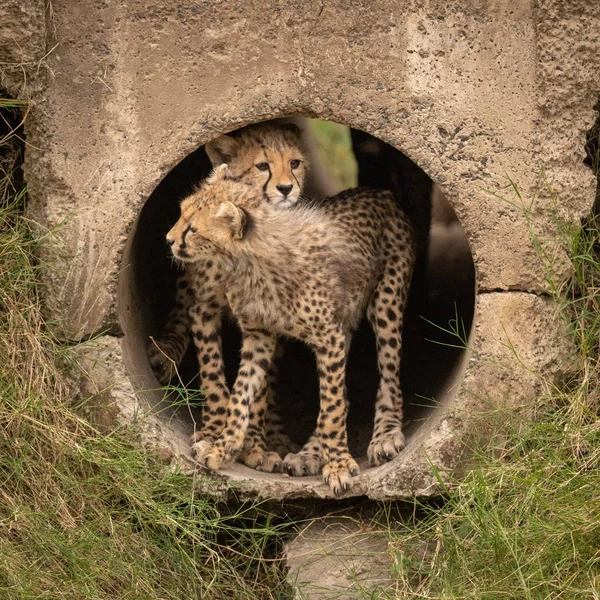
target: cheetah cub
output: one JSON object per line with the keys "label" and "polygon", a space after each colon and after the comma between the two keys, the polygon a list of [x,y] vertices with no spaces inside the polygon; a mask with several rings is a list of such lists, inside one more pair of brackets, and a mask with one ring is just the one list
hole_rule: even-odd
{"label": "cheetah cub", "polygon": [[[229,395],[224,373],[220,332],[222,320],[228,309],[218,264],[206,255],[186,266],[185,273],[177,279],[175,303],[161,338],[150,344],[148,352],[150,363],[159,381],[164,384],[169,382],[182,359],[193,336],[200,372],[200,386],[206,397],[201,429],[193,435],[192,452],[206,441],[213,442],[222,429]],[[214,167],[227,162],[234,177],[257,191],[257,200],[269,204],[279,210],[288,208],[299,201],[308,167],[308,161],[303,150],[300,128],[293,124],[260,124],[247,127],[237,136],[224,135],[206,144],[205,149]],[[271,371],[269,379],[270,384],[266,392],[270,409],[264,416],[252,413],[248,439],[245,444],[246,450],[239,458],[248,466],[268,471],[279,470],[281,457],[295,447],[284,432],[274,401],[275,372]],[[266,446],[276,452],[267,452],[264,440],[266,434]]]}
{"label": "cheetah cub", "polygon": [[226,165],[221,165],[197,192],[182,202],[180,219],[166,236],[174,255],[186,263],[205,259],[210,256],[222,275],[226,299],[242,330],[241,364],[227,410],[225,426],[215,443],[197,453],[198,460],[214,470],[233,460],[242,449],[251,408],[261,414],[267,409],[262,395],[278,335],[290,336],[306,342],[316,353],[320,390],[320,410],[315,434],[323,464],[323,478],[335,495],[340,494],[351,485],[351,477],[360,470],[347,449],[345,367],[352,333],[365,310],[376,333],[380,382],[376,405],[376,425],[374,435],[382,446],[391,445],[399,451],[405,442],[401,432],[402,402],[399,378],[403,314],[414,261],[413,235],[408,220],[396,204],[390,192],[360,188],[343,192],[319,205],[297,205],[284,213],[261,201],[261,193],[236,179]]}

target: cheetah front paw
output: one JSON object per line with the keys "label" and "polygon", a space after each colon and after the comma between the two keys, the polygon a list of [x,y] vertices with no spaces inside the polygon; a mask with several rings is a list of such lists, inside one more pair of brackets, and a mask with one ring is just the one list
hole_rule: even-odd
{"label": "cheetah front paw", "polygon": [[341,457],[333,462],[329,463],[323,467],[323,480],[329,487],[332,493],[337,496],[351,488],[352,482],[352,477],[358,475],[360,471],[358,465],[349,454]]}
{"label": "cheetah front paw", "polygon": [[202,430],[197,430],[190,436],[189,441],[190,445],[194,445],[195,443],[207,438]]}
{"label": "cheetah front paw", "polygon": [[390,431],[373,437],[368,447],[367,454],[370,466],[378,466],[395,458],[405,447],[405,438],[400,425]]}
{"label": "cheetah front paw", "polygon": [[205,439],[200,439],[196,442],[194,437],[192,437],[192,444],[190,450],[192,455],[198,463],[204,464],[206,456],[209,454],[213,447],[213,442]]}
{"label": "cheetah front paw", "polygon": [[323,459],[321,451],[316,449],[311,449],[310,451],[302,450],[297,453],[288,453],[283,460],[282,466],[282,470],[292,476],[316,475],[320,472],[323,463]]}
{"label": "cheetah front paw", "polygon": [[[217,471],[221,468],[229,465],[234,462],[235,456],[227,451],[222,445],[205,445],[196,455],[196,460],[211,471]],[[203,443],[199,442],[198,445]]]}
{"label": "cheetah front paw", "polygon": [[157,379],[161,385],[167,385],[177,372],[177,362],[171,357],[176,355],[175,351],[168,343],[162,343],[152,340],[147,351],[148,359],[151,367]]}
{"label": "cheetah front paw", "polygon": [[214,444],[211,450],[205,457],[203,462],[207,468],[216,471],[222,466],[229,465],[234,462],[242,450],[244,438],[242,431],[238,430],[231,435],[220,437]]}
{"label": "cheetah front paw", "polygon": [[256,446],[255,446],[248,450],[244,450],[238,460],[250,468],[264,472],[280,472],[282,462],[279,453],[267,451]]}
{"label": "cheetah front paw", "polygon": [[[202,439],[192,444],[191,449],[192,455],[198,463],[211,470],[216,471],[223,466],[233,461],[232,457],[227,453],[225,448],[221,444],[220,446],[208,439]],[[195,439],[193,435],[192,440]]]}

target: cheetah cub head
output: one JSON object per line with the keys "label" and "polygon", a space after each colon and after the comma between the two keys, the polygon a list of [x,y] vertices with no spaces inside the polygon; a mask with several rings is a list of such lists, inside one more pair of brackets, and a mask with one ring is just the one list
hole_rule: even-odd
{"label": "cheetah cub head", "polygon": [[265,206],[261,191],[252,186],[242,182],[232,174],[228,166],[224,164],[215,169],[209,178],[204,181],[196,192],[184,199],[181,204],[181,217],[166,236],[167,242],[176,258],[184,262],[191,262],[217,255],[232,255],[241,243],[251,225],[251,219],[246,209],[272,210]]}
{"label": "cheetah cub head", "polygon": [[262,191],[266,201],[274,206],[284,208],[296,203],[301,195],[308,166],[308,161],[302,146],[301,129],[293,124],[274,125],[270,124],[260,124],[247,127],[235,136],[224,135],[206,144],[205,149],[214,167],[224,164],[228,165],[233,177]]}

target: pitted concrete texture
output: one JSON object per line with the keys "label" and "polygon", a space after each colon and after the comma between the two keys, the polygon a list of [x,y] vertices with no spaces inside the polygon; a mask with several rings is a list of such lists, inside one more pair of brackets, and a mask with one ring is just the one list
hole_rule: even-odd
{"label": "pitted concrete texture", "polygon": [[[145,444],[154,448],[158,447],[160,453],[172,459],[179,455],[183,455],[187,449],[185,443],[186,436],[179,421],[170,419],[170,407],[156,406],[152,414],[148,409],[149,405],[143,390],[136,390],[124,370],[120,339],[110,336],[103,336],[94,341],[80,344],[76,347],[77,365],[73,372],[79,379],[79,384],[83,397],[91,400],[86,407],[92,422],[100,428],[110,429],[117,424],[133,425],[138,428]],[[166,419],[158,417],[164,409],[169,412]]]}
{"label": "pitted concrete texture", "polygon": [[[476,326],[465,374],[426,421],[410,424],[407,448],[395,462],[362,473],[351,492],[381,499],[439,492],[429,460],[444,472],[457,467],[466,434],[480,435],[471,418],[482,400],[526,402],[555,368],[568,342],[561,336],[551,302],[537,295],[547,291],[545,267],[535,253],[528,224],[517,205],[537,199],[529,212],[531,226],[542,241],[555,236],[555,202],[560,216],[575,223],[591,208],[596,187],[592,174],[583,164],[585,131],[592,125],[600,80],[600,12],[589,0],[514,0],[447,2],[309,0],[301,5],[253,0],[218,2],[135,0],[59,0],[25,3],[10,0],[3,8],[9,28],[0,35],[9,62],[21,61],[31,105],[27,126],[26,177],[29,185],[30,213],[44,234],[39,257],[46,315],[63,338],[77,342],[102,332],[124,337],[120,340],[105,336],[96,342],[97,356],[86,347],[88,361],[109,361],[106,368],[95,366],[89,373],[98,390],[108,390],[125,420],[160,405],[156,386],[145,357],[145,330],[139,319],[130,266],[131,240],[143,205],[164,176],[194,150],[214,137],[247,124],[282,116],[301,115],[336,121],[370,133],[404,152],[435,181],[454,208],[468,236],[475,262],[478,290]],[[278,475],[260,475],[238,466],[224,474],[241,494],[284,497],[329,495],[318,478],[288,479]],[[186,422],[161,415],[152,422],[175,456],[186,456]],[[557,279],[569,275],[569,263],[559,248],[554,272]],[[523,369],[512,348],[533,370]],[[23,50],[16,30],[23,27]]]}
{"label": "pitted concrete texture", "polygon": [[285,543],[286,564],[289,570],[288,580],[294,589],[294,597],[298,600],[356,600],[373,597],[390,597],[395,588],[395,582],[390,574],[393,563],[390,556],[389,541],[385,531],[349,518],[338,517],[314,520]]}
{"label": "pitted concrete texture", "polygon": [[46,72],[42,62],[51,47],[51,40],[47,39],[46,19],[49,8],[44,0],[4,0],[0,5],[0,86],[16,97],[30,96],[33,92],[31,84],[39,83],[40,75]]}
{"label": "pitted concrete texture", "polygon": [[[468,235],[476,262],[479,290],[546,290],[545,273],[532,248],[531,238],[519,211],[493,194],[518,202],[507,176],[516,184],[526,203],[538,196],[532,222],[541,237],[552,236],[551,200],[540,188],[539,175],[544,168],[547,180],[558,192],[561,212],[576,220],[590,208],[595,187],[592,175],[583,165],[584,132],[593,122],[600,56],[598,14],[590,2],[507,0],[492,3],[470,2],[306,2],[302,8],[255,0],[220,3],[129,1],[53,0],[52,33],[59,46],[45,59],[46,86],[35,94],[27,131],[29,144],[26,165],[33,217],[52,232],[43,251],[45,295],[49,319],[59,321],[64,337],[78,339],[103,330],[125,331],[118,314],[117,285],[125,244],[142,205],[164,175],[192,150],[219,134],[249,123],[288,114],[302,114],[337,121],[369,132],[405,152],[437,182],[454,207]],[[558,267],[559,276],[566,273],[566,263]]]}

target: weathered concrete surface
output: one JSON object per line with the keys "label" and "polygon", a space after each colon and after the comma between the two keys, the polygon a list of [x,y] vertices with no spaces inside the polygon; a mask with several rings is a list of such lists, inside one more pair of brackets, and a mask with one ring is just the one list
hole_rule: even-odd
{"label": "weathered concrete surface", "polygon": [[[74,340],[105,329],[123,330],[118,314],[116,289],[125,243],[144,201],[167,171],[194,149],[218,134],[248,123],[287,114],[313,115],[364,129],[404,151],[437,182],[456,210],[472,242],[480,290],[545,290],[544,271],[533,253],[529,233],[517,211],[485,190],[516,200],[506,175],[514,181],[527,201],[537,194],[540,170],[560,193],[560,210],[577,219],[593,202],[594,179],[582,163],[584,131],[593,123],[593,106],[598,87],[598,12],[587,2],[504,0],[495,3],[399,2],[306,2],[302,8],[259,1],[218,3],[84,0],[78,3],[56,0],[52,4],[58,46],[45,62],[51,75],[44,90],[36,96],[28,132],[30,145],[26,164],[32,202],[31,213],[44,227],[56,230],[56,245],[45,249],[48,314],[60,322],[64,336]],[[532,218],[541,237],[553,233],[549,199],[542,194]]]}
{"label": "weathered concrete surface", "polygon": [[390,574],[393,563],[390,559],[388,537],[383,530],[365,524],[353,519],[339,517],[318,519],[303,528],[285,544],[285,556],[289,572],[288,579],[295,592],[294,597],[298,600],[351,600],[392,595],[396,584]]}
{"label": "weathered concrete surface", "polygon": [[[535,296],[546,289],[545,270],[535,254],[527,226],[519,210],[497,197],[519,202],[507,177],[516,183],[525,202],[538,197],[530,218],[539,238],[555,234],[551,198],[539,180],[541,170],[558,195],[558,212],[574,222],[588,211],[594,200],[595,181],[583,164],[585,131],[592,125],[600,78],[600,13],[588,0],[517,0],[442,2],[309,0],[300,6],[255,0],[219,2],[128,0],[53,0],[51,19],[40,1],[24,4],[11,0],[4,6],[10,27],[0,35],[8,60],[25,62],[32,104],[27,126],[26,174],[30,195],[30,214],[47,234],[40,252],[46,314],[66,340],[79,341],[104,330],[125,337],[100,339],[96,359],[109,361],[106,368],[95,367],[89,372],[99,391],[109,390],[125,418],[132,417],[124,402],[147,409],[158,404],[157,393],[140,393],[156,387],[144,354],[145,341],[131,288],[128,247],[141,208],[164,175],[192,151],[215,136],[254,121],[296,114],[337,121],[367,131],[403,151],[431,176],[454,207],[468,235],[477,268],[478,291],[476,326],[467,368],[453,396],[425,422],[412,426],[406,450],[394,463],[362,473],[352,493],[384,498],[437,493],[440,487],[431,472],[430,459],[443,472],[456,468],[466,433],[479,435],[474,414],[486,397],[493,403],[526,401],[543,381],[516,361],[511,343],[534,372],[553,372],[563,348],[551,301]],[[260,476],[239,466],[226,474],[240,494],[284,497],[328,495],[320,480]],[[163,417],[152,421],[175,455],[186,455],[185,440],[191,422]],[[15,29],[23,25],[25,43],[21,54]],[[568,274],[568,263],[558,261],[557,277]],[[45,24],[44,49],[36,33]],[[34,66],[56,44],[41,66]]]}
{"label": "weathered concrete surface", "polygon": [[390,512],[385,515],[372,516],[345,510],[344,515],[328,516],[313,520],[302,526],[297,533],[289,537],[284,546],[284,555],[288,569],[288,581],[293,588],[295,600],[363,600],[369,598],[409,598],[439,550],[439,542],[433,535],[416,537],[404,524],[407,516]]}
{"label": "weathered concrete surface", "polygon": [[16,97],[28,97],[32,92],[29,85],[33,82],[38,83],[45,73],[45,68],[42,61],[51,46],[48,39],[51,34],[47,30],[46,19],[47,13],[45,0],[4,0],[0,5],[0,86]]}

